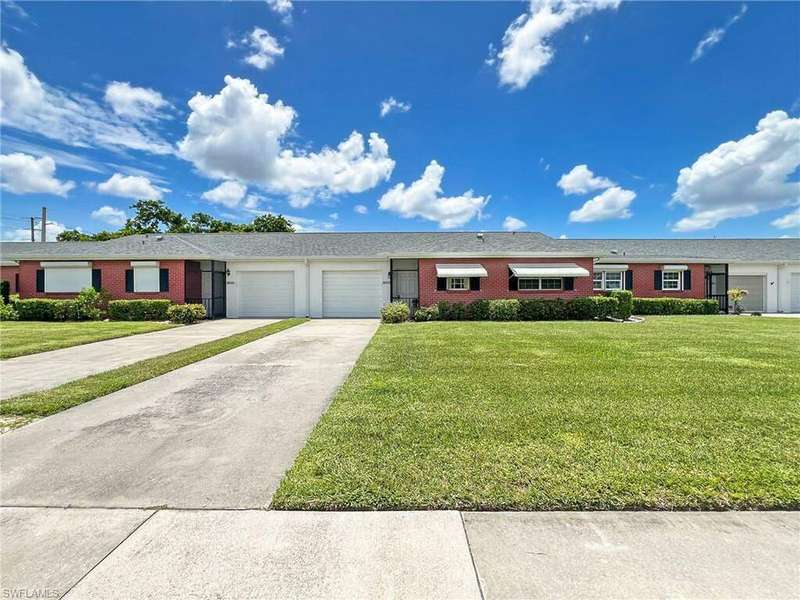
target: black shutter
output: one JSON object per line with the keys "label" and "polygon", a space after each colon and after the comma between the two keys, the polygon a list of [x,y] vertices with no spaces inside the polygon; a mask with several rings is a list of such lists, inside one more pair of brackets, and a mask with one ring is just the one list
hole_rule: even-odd
{"label": "black shutter", "polygon": [[683,289],[686,290],[691,290],[691,270],[687,270],[683,272]]}
{"label": "black shutter", "polygon": [[446,278],[442,277],[437,277],[437,291],[446,291],[447,287],[447,282]]}
{"label": "black shutter", "polygon": [[470,280],[470,290],[479,291],[480,289],[480,277],[471,277]]}
{"label": "black shutter", "polygon": [[100,291],[102,284],[102,273],[101,269],[92,269],[92,286],[95,290]]}
{"label": "black shutter", "polygon": [[36,292],[44,293],[45,289],[45,271],[42,269],[38,269],[36,272]]}
{"label": "black shutter", "polygon": [[125,271],[125,291],[128,293],[134,293],[134,271],[131,269]]}
{"label": "black shutter", "polygon": [[624,289],[631,291],[632,291],[633,287],[633,271],[628,269],[625,273],[625,284]]}
{"label": "black shutter", "polygon": [[159,292],[165,292],[169,291],[169,269],[163,268],[159,272],[160,278],[160,286]]}
{"label": "black shutter", "polygon": [[575,290],[574,289],[574,277],[564,277],[563,280],[563,289],[567,291]]}
{"label": "black shutter", "polygon": [[657,290],[662,290],[662,271],[660,270],[655,270],[654,273],[654,289]]}
{"label": "black shutter", "polygon": [[509,274],[508,289],[511,291],[518,291],[518,277],[514,276],[513,272],[509,267]]}

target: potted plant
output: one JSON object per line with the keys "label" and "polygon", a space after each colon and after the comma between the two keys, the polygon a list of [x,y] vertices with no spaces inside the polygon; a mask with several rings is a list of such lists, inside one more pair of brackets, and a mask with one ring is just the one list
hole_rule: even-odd
{"label": "potted plant", "polygon": [[733,302],[733,308],[734,314],[739,315],[742,313],[742,308],[741,303],[745,297],[749,293],[747,290],[739,288],[733,288],[728,291],[728,295],[729,299]]}

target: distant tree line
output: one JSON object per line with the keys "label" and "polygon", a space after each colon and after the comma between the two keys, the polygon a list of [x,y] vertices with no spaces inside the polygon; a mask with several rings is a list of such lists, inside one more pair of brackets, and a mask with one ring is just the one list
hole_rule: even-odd
{"label": "distant tree line", "polygon": [[134,216],[126,221],[125,225],[116,231],[101,231],[93,234],[72,230],[62,231],[57,237],[57,241],[103,241],[131,235],[154,233],[205,233],[228,232],[295,232],[293,224],[282,215],[264,214],[257,216],[249,223],[235,223],[218,219],[206,213],[198,212],[193,214],[188,219],[180,213],[172,210],[161,200],[139,200],[129,207],[136,212]]}

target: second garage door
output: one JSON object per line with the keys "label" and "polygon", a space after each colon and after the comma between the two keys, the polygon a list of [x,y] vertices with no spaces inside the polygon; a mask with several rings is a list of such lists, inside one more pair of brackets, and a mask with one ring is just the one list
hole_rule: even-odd
{"label": "second garage door", "polygon": [[765,311],[765,276],[738,275],[729,277],[729,289],[736,288],[744,289],[749,292],[741,303],[744,310],[750,312],[754,311],[761,312]]}
{"label": "second garage door", "polygon": [[281,317],[294,316],[294,273],[290,271],[243,271],[238,274],[239,284],[239,317]]}
{"label": "second garage door", "polygon": [[378,317],[383,301],[382,271],[323,271],[322,275],[323,285],[323,317]]}

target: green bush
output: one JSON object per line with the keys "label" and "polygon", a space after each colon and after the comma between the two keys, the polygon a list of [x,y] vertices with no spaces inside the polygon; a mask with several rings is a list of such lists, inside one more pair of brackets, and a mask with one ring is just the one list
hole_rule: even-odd
{"label": "green bush", "polygon": [[433,305],[428,307],[421,307],[416,310],[414,314],[414,320],[418,322],[434,321],[439,319],[439,310],[437,305]]}
{"label": "green bush", "polygon": [[616,298],[607,296],[594,296],[590,297],[581,297],[573,299],[567,302],[567,308],[568,318],[574,320],[591,320],[593,319],[604,320],[611,316],[618,317],[619,311],[619,303]]}
{"label": "green bush", "polygon": [[716,300],[704,299],[668,298],[633,298],[633,314],[640,315],[668,315],[717,314],[719,311],[719,304]]}
{"label": "green bush", "polygon": [[500,299],[489,301],[489,318],[493,321],[515,321],[519,319],[520,305],[520,301],[517,299]]}
{"label": "green bush", "polygon": [[453,303],[445,301],[438,301],[437,306],[440,320],[449,321],[453,321],[464,320],[466,317],[466,309],[464,303]]}
{"label": "green bush", "polygon": [[384,305],[381,310],[381,320],[385,323],[400,323],[409,320],[410,314],[410,310],[407,303],[400,301],[396,301]]}
{"label": "green bush", "polygon": [[71,313],[69,316],[69,320],[99,320],[101,317],[102,294],[93,288],[84,288],[73,301]]}
{"label": "green bush", "polygon": [[164,321],[168,319],[167,314],[168,309],[172,304],[170,300],[164,299],[141,299],[137,300],[113,300],[108,303],[108,309],[109,317],[114,320],[131,321]]}
{"label": "green bush", "polygon": [[564,320],[571,318],[568,309],[568,303],[561,299],[528,298],[520,300],[520,308],[519,315],[521,320],[528,321],[541,321]]}
{"label": "green bush", "polygon": [[482,300],[476,300],[468,304],[465,309],[466,313],[465,315],[466,319],[474,321],[485,321],[490,319],[490,301],[484,299]]}
{"label": "green bush", "polygon": [[206,310],[202,304],[182,304],[170,306],[167,310],[167,316],[170,321],[174,323],[187,324],[192,324],[206,318]]}
{"label": "green bush", "polygon": [[0,295],[3,304],[9,304],[10,298],[10,283],[6,280],[2,280],[0,283]]}
{"label": "green bush", "polygon": [[627,290],[614,290],[609,295],[611,298],[616,299],[618,304],[617,311],[613,316],[620,319],[629,319],[633,310],[633,295],[631,291]]}
{"label": "green bush", "polygon": [[0,321],[15,321],[19,319],[19,315],[12,304],[4,303],[0,303]]}

